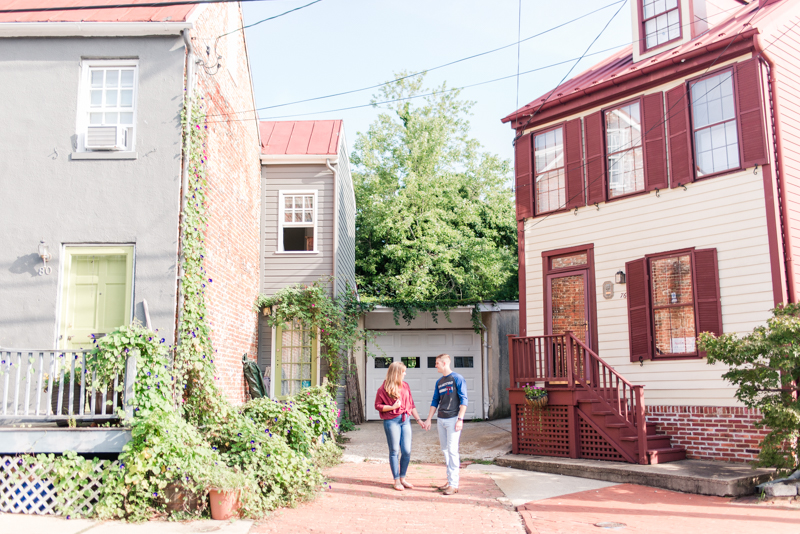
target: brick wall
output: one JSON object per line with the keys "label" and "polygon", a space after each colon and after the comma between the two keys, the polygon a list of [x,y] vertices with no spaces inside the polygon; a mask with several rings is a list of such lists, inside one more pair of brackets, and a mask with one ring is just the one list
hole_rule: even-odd
{"label": "brick wall", "polygon": [[[260,146],[244,31],[237,31],[217,40],[218,36],[242,27],[243,21],[239,4],[227,3],[205,5],[191,34],[196,55],[213,66],[207,70],[198,65],[197,89],[208,115],[208,186],[209,224],[206,234],[207,255],[205,267],[213,281],[209,286],[207,303],[220,388],[232,403],[241,404],[245,399],[245,385],[240,357],[246,352],[254,361],[257,356],[257,316],[251,309],[259,288]],[[217,55],[222,55],[220,68],[216,68]]]}
{"label": "brick wall", "polygon": [[688,458],[742,462],[755,460],[759,452],[759,445],[769,430],[753,426],[761,417],[759,410],[740,407],[668,406],[647,406],[647,421],[656,423],[658,432],[672,436],[672,444],[686,446]]}

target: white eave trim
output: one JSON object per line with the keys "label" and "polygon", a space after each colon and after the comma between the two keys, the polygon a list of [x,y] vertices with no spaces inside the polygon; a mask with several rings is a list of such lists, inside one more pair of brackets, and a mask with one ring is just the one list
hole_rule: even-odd
{"label": "white eave trim", "polygon": [[266,155],[262,154],[260,157],[262,165],[276,165],[299,164],[325,164],[328,160],[333,165],[338,163],[338,154],[333,154],[321,155],[317,154],[297,155]]}
{"label": "white eave trim", "polygon": [[69,37],[73,36],[86,37],[148,36],[161,35],[178,35],[184,30],[194,28],[191,22],[181,21],[183,22],[24,22],[0,23],[0,38],[23,37]]}

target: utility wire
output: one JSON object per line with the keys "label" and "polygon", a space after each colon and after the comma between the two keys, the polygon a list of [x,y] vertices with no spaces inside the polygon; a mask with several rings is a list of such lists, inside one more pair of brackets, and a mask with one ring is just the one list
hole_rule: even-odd
{"label": "utility wire", "polygon": [[250,24],[245,25],[240,28],[231,31],[221,35],[217,37],[215,42],[221,38],[236,32],[249,28],[253,27],[260,24],[283,16],[291,13],[305,8],[317,3],[321,2],[323,0],[315,0],[309,3],[284,12],[258,21]]}
{"label": "utility wire", "polygon": [[[708,73],[730,47],[739,37],[744,29],[749,27],[758,12],[763,6],[759,4],[746,24],[744,24],[731,41],[716,57],[712,63],[705,70],[704,75]],[[589,189],[590,184],[587,178],[586,188],[565,201],[565,203],[555,210],[548,213],[543,217],[540,218],[529,227],[532,228],[545,221],[554,213],[558,213],[573,201]],[[640,135],[643,141],[647,133],[660,126],[665,125],[667,118],[675,107],[687,97],[690,89],[687,87],[680,99],[673,104],[665,113],[661,121],[655,124]],[[605,172],[594,180],[600,179],[612,169],[623,158],[619,158],[612,163]],[[722,84],[725,80],[721,80],[717,85],[708,89],[703,95],[699,95],[698,99],[707,95]],[[569,168],[574,169],[578,167],[586,167],[586,161],[582,162]],[[786,33],[776,38],[770,45],[770,46],[782,38]],[[565,176],[567,171],[567,165],[564,169]]]}

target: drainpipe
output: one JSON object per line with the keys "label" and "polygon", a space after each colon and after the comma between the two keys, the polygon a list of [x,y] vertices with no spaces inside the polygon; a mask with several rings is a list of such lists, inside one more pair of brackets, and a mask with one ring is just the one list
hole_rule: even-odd
{"label": "drainpipe", "polygon": [[[182,312],[184,297],[181,281],[184,274],[183,264],[184,258],[182,247],[184,241],[183,218],[186,211],[189,170],[189,140],[190,124],[187,120],[184,129],[184,138],[181,189],[181,207],[179,217],[179,242],[178,277],[177,281],[178,303],[175,332],[175,345],[179,345],[179,330],[182,317]],[[186,77],[185,86],[184,109],[189,109],[194,89],[193,85],[195,61],[195,57],[188,30],[182,30],[182,35],[186,48]]]}
{"label": "drainpipe", "polygon": [[778,189],[778,195],[781,231],[784,259],[784,267],[787,286],[787,302],[791,303],[795,301],[794,288],[794,277],[790,264],[792,260],[788,253],[791,248],[791,240],[786,229],[786,222],[788,218],[788,209],[784,197],[786,189],[782,171],[784,167],[783,156],[783,142],[780,123],[777,119],[780,114],[780,95],[776,81],[777,75],[776,64],[765,49],[761,34],[755,34],[753,40],[756,52],[759,58],[766,64],[768,69],[769,99],[771,110],[771,120],[773,127],[773,148],[774,152],[776,181]]}
{"label": "drainpipe", "polygon": [[338,175],[338,170],[331,165],[330,159],[326,159],[326,166],[333,174],[334,207],[333,242],[333,267],[332,271],[333,275],[333,285],[332,290],[334,298],[336,297],[337,256],[338,252],[339,215]]}
{"label": "drainpipe", "polygon": [[481,349],[482,381],[483,403],[483,411],[484,419],[488,419],[488,410],[490,406],[489,397],[488,372],[488,351],[491,347],[488,343],[488,329],[481,319],[481,340],[482,344]]}

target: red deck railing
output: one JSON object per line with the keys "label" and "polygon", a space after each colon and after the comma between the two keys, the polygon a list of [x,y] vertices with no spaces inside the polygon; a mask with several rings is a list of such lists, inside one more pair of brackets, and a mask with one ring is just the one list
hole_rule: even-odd
{"label": "red deck railing", "polygon": [[623,420],[636,428],[639,438],[640,460],[646,462],[646,428],[643,386],[633,385],[609,365],[584,343],[569,331],[559,335],[520,337],[509,336],[509,363],[511,388],[520,388],[526,384],[539,383],[549,389],[586,390]]}

